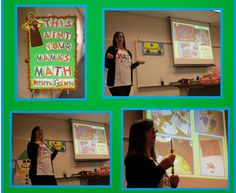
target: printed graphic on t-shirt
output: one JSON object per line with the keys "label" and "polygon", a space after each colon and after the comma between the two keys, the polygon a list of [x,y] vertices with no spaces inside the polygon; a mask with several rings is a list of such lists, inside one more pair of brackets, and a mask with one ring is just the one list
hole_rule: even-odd
{"label": "printed graphic on t-shirt", "polygon": [[52,165],[51,160],[51,156],[52,152],[51,151],[45,144],[41,143],[41,145],[40,143],[38,147],[37,160],[37,175],[53,175]]}
{"label": "printed graphic on t-shirt", "polygon": [[131,59],[127,51],[124,51],[124,53],[122,50],[118,51],[116,58],[117,56],[117,60],[119,60],[119,62],[124,64],[125,65],[129,65],[129,67],[131,63]]}
{"label": "printed graphic on t-shirt", "polygon": [[120,86],[131,85],[131,58],[129,54],[126,50],[121,50],[119,49],[116,55],[116,59],[115,64],[116,64],[115,77],[115,82],[114,86]]}

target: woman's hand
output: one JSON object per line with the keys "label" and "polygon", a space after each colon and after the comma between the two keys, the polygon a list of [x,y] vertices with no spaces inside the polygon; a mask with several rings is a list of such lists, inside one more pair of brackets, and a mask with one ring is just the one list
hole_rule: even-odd
{"label": "woman's hand", "polygon": [[138,61],[140,65],[141,64],[145,64],[145,61]]}
{"label": "woman's hand", "polygon": [[169,155],[169,156],[165,158],[161,161],[159,165],[164,169],[166,170],[171,167],[172,167],[175,159],[175,155]]}
{"label": "woman's hand", "polygon": [[108,59],[113,59],[113,55],[109,53],[107,53],[106,56]]}
{"label": "woman's hand", "polygon": [[171,175],[169,180],[172,187],[172,188],[176,188],[178,186],[179,180],[179,176],[177,175]]}

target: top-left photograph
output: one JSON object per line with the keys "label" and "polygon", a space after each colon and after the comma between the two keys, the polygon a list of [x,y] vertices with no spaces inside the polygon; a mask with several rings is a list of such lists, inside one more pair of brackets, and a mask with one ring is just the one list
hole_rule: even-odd
{"label": "top-left photograph", "polygon": [[85,10],[82,6],[80,7],[17,7],[17,23],[16,28],[17,34],[17,53],[16,84],[16,98],[23,99],[45,99],[50,98],[55,99],[72,98],[85,99],[85,42]]}

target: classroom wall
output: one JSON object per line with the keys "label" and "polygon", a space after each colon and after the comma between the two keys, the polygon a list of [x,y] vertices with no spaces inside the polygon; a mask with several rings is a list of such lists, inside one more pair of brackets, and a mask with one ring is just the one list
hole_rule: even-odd
{"label": "classroom wall", "polygon": [[[178,187],[181,188],[227,188],[228,186],[228,181],[223,179],[204,179],[189,177],[185,177],[181,176],[180,179],[180,181]],[[125,157],[128,149],[129,135],[130,128],[134,121],[136,121],[142,118],[143,116],[143,111],[139,111],[135,110],[131,111],[124,111],[124,155],[124,159]],[[125,178],[125,174],[124,177],[124,184],[126,188],[127,184]],[[157,145],[155,148],[158,149]]]}
{"label": "classroom wall", "polygon": [[[21,114],[13,114],[12,119],[12,159],[17,159],[23,151],[27,149],[27,145],[30,140],[32,127],[33,128],[38,125],[42,127],[44,131],[44,140],[61,140],[66,142],[66,152],[59,152],[53,162],[55,175],[57,177],[63,177],[63,172],[65,171],[68,177],[82,170],[86,170],[93,171],[96,167],[97,169],[103,166],[103,161],[81,161],[79,162],[74,160],[73,144],[71,122],[68,120],[63,120],[51,118]],[[109,122],[100,122],[106,125],[106,133],[108,145],[108,149],[110,146],[110,139]],[[106,114],[96,114],[97,119],[106,120]],[[85,115],[79,115],[78,113],[77,120],[84,121],[80,117]],[[86,121],[88,121],[90,116],[85,114],[87,118]],[[97,122],[91,119],[90,121]]]}
{"label": "classroom wall", "polygon": [[[124,13],[116,11],[105,11],[105,50],[112,44],[112,40],[113,36],[116,31],[121,31],[125,34],[127,48],[130,50],[133,56],[133,61],[139,60],[137,59],[136,45],[137,41],[155,41],[164,43],[164,50],[166,49],[170,52],[172,52],[171,43],[171,35],[169,19],[167,18],[159,18],[153,17],[134,14]],[[179,89],[172,87],[165,87],[155,86],[143,88],[138,88],[137,79],[137,68],[133,73],[133,87],[130,95],[149,96],[179,96]],[[178,76],[181,75],[182,78],[191,76],[192,75],[195,80],[197,74],[198,75],[204,73],[211,69],[213,67],[180,67],[174,69],[176,72],[176,80],[174,77],[174,82],[179,80]],[[213,49],[213,53],[215,61],[216,67],[219,68],[220,64],[220,28],[216,26],[211,26],[210,29]],[[163,68],[169,68],[170,71],[173,71],[173,60],[172,54],[169,54],[169,58],[165,59],[171,63],[169,64],[163,64]],[[108,95],[110,94],[107,88],[105,88],[105,94]],[[142,67],[148,68],[148,62]],[[161,69],[156,73],[160,73]],[[160,84],[159,82],[156,84]]]}
{"label": "classroom wall", "polygon": [[[80,34],[77,38],[78,43],[78,47],[77,53],[78,59],[83,59],[84,51],[84,40],[83,36],[84,22],[84,10],[81,8],[20,8],[16,9],[18,10],[17,33],[18,47],[17,67],[18,65],[17,77],[18,83],[17,92],[18,90],[17,97],[19,98],[58,98],[62,91],[60,90],[50,90],[46,91],[46,90],[41,91],[39,90],[35,90],[32,97],[32,93],[29,88],[28,81],[28,64],[24,62],[28,57],[26,31],[21,28],[21,25],[26,21],[26,17],[28,12],[34,12],[36,16],[46,16],[50,15],[59,16],[76,15],[79,21],[77,33]],[[84,62],[79,60],[78,63],[80,62],[80,66],[78,66],[79,88],[75,91],[78,92],[75,97],[80,98],[84,97]],[[72,90],[72,94],[71,99],[75,95]]]}

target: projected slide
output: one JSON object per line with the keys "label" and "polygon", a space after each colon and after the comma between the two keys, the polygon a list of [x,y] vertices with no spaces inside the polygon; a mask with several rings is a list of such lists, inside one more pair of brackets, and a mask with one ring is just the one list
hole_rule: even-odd
{"label": "projected slide", "polygon": [[224,132],[223,117],[223,112],[219,111],[213,111],[207,110],[209,111],[195,111],[194,114],[194,120],[195,128],[196,132],[202,133],[215,135],[224,136]]}
{"label": "projected slide", "polygon": [[199,136],[200,150],[200,161],[201,175],[206,176],[225,176],[224,165],[224,158],[222,148],[222,139],[218,138],[202,136]]}
{"label": "projected slide", "polygon": [[159,110],[152,110],[154,111],[150,111],[148,117],[152,119],[153,119],[155,128],[160,134],[164,134],[177,136],[181,136],[190,137],[191,133],[190,120],[190,116],[189,111],[185,111]]}
{"label": "projected slide", "polygon": [[75,158],[78,159],[105,159],[109,158],[108,148],[107,143],[105,129],[105,127],[103,126],[88,124],[77,123],[73,121],[72,122],[73,138],[74,142],[74,146]]}
{"label": "projected slide", "polygon": [[175,44],[178,45],[178,49],[176,53],[177,53],[177,57],[182,58],[201,58],[212,59],[212,50],[210,41],[209,28],[201,26],[187,25],[182,24],[178,23],[174,23],[174,27],[176,34]]}
{"label": "projected slide", "polygon": [[[152,119],[154,123],[154,128],[158,130],[156,137],[156,143],[155,150],[157,154],[157,161],[159,162],[166,156],[170,154],[171,145],[170,141],[172,140],[174,152],[176,159],[174,163],[175,173],[180,175],[203,178],[218,178],[227,179],[228,164],[227,149],[227,135],[225,123],[225,115],[224,111],[218,110],[162,110],[152,109],[144,112],[145,118]],[[170,169],[167,173],[171,174]]]}
{"label": "projected slide", "polygon": [[204,24],[188,21],[179,20],[175,19],[172,19],[171,25],[172,29],[172,40],[173,44],[174,60],[175,64],[214,64],[213,54],[212,49],[210,34],[210,30],[208,24]]}
{"label": "projected slide", "polygon": [[[191,140],[177,139],[174,138],[172,142],[174,147],[175,151],[176,158],[174,163],[175,171],[176,173],[181,174],[193,174],[193,159],[192,142]],[[160,136],[158,135],[156,138],[156,151],[158,152],[157,157],[159,163],[164,157],[165,156],[169,154],[170,144],[170,142],[171,138]]]}

